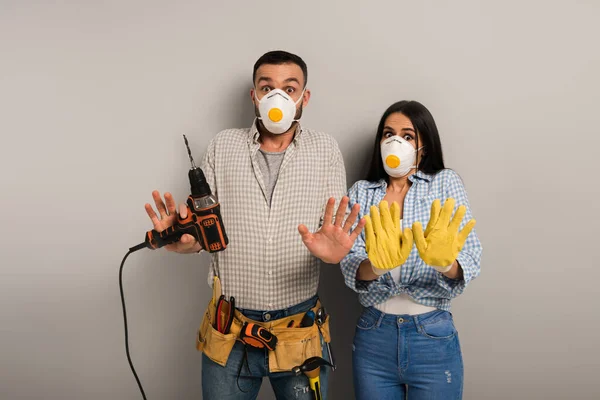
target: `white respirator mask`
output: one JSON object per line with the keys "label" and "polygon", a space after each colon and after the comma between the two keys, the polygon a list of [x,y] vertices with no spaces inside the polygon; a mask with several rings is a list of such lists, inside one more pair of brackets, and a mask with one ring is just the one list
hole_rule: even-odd
{"label": "white respirator mask", "polygon": [[281,134],[289,130],[293,122],[298,121],[294,118],[296,114],[296,107],[299,102],[302,101],[305,89],[296,103],[287,93],[280,89],[274,89],[265,94],[262,99],[258,99],[255,88],[255,97],[258,103],[259,116],[258,118],[269,132],[275,134]]}
{"label": "white respirator mask", "polygon": [[408,141],[398,136],[394,136],[384,140],[381,144],[381,154],[384,168],[387,174],[392,177],[401,177],[407,175],[411,170],[416,168],[416,154],[422,147],[416,150]]}

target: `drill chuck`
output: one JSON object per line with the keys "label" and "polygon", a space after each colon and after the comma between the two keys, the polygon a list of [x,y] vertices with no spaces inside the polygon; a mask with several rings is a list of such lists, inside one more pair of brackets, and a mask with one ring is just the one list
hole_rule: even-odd
{"label": "drill chuck", "polygon": [[191,188],[191,195],[194,197],[201,197],[208,196],[212,194],[210,187],[207,182],[204,174],[201,168],[195,167],[190,169],[188,175]]}

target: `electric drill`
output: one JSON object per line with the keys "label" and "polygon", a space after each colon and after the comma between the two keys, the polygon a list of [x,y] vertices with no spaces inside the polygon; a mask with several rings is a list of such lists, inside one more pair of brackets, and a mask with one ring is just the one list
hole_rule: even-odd
{"label": "electric drill", "polygon": [[161,232],[153,230],[147,232],[144,243],[145,247],[156,249],[178,241],[185,234],[189,234],[196,238],[204,250],[212,253],[224,250],[227,246],[229,241],[225,231],[220,212],[220,205],[217,199],[213,194],[202,170],[196,166],[192,157],[187,138],[183,135],[185,143],[191,164],[191,168],[188,174],[191,188],[191,193],[187,200],[187,217],[183,220],[177,212],[177,223]]}
{"label": "electric drill", "polygon": [[123,310],[125,334],[125,345],[128,362],[139,387],[144,400],[146,400],[146,396],[139,378],[136,372],[130,357],[126,309],[123,288],[123,267],[128,256],[132,253],[145,248],[156,249],[178,241],[186,233],[196,238],[204,250],[212,253],[224,250],[228,244],[228,239],[222,221],[219,202],[213,194],[202,170],[196,166],[192,157],[187,138],[183,135],[185,143],[191,164],[191,168],[188,174],[191,187],[191,193],[187,200],[187,216],[184,220],[178,215],[176,224],[160,232],[153,230],[146,232],[145,241],[129,249],[122,261],[119,270],[119,285]]}

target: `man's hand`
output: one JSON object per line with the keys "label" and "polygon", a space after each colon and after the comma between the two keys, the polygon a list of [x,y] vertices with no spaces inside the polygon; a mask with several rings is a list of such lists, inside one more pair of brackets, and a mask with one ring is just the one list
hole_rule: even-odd
{"label": "man's hand", "polygon": [[[152,194],[156,207],[161,217],[159,218],[150,204],[145,204],[145,209],[153,224],[155,230],[160,232],[167,228],[176,224],[178,218],[177,213],[176,204],[171,194],[167,192],[164,196],[166,202],[163,202],[159,192],[155,190]],[[188,234],[184,234],[178,242],[164,246],[166,250],[183,254],[190,253],[195,253],[201,251],[201,245],[194,237]],[[180,214],[182,218],[187,218],[187,208],[184,204],[180,204]]]}
{"label": "man's hand", "polygon": [[330,198],[327,203],[322,227],[314,234],[309,232],[308,228],[304,225],[299,225],[298,230],[302,237],[303,242],[311,253],[326,263],[333,264],[339,263],[349,252],[358,236],[361,232],[365,223],[364,219],[361,219],[355,229],[350,234],[350,231],[357,218],[360,206],[357,204],[353,206],[350,214],[344,223],[343,221],[349,200],[348,196],[344,196],[339,205],[335,218],[335,222],[333,222],[333,210],[335,203],[335,198]]}
{"label": "man's hand", "polygon": [[459,206],[451,221],[451,219],[455,204],[455,200],[449,197],[445,202],[442,209],[440,199],[435,200],[432,205],[430,219],[428,224],[424,233],[420,222],[413,223],[413,229],[416,245],[420,255],[424,262],[442,273],[449,271],[452,267],[468,236],[475,225],[476,221],[472,218],[459,233],[459,228],[466,212],[466,207],[463,205]]}
{"label": "man's hand", "polygon": [[403,233],[400,226],[400,209],[398,203],[393,202],[390,210],[387,201],[380,201],[379,208],[376,206],[371,206],[369,215],[365,217],[366,221],[366,249],[368,257],[373,267],[373,271],[378,275],[381,275],[400,266],[405,263],[411,251],[413,244],[413,237],[412,232],[409,228],[405,228]]}

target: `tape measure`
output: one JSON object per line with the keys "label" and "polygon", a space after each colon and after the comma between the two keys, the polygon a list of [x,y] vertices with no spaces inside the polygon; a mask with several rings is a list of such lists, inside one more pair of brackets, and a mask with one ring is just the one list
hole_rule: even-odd
{"label": "tape measure", "polygon": [[275,349],[277,342],[277,337],[262,327],[253,323],[246,322],[243,326],[240,335],[240,340],[246,344],[256,348],[266,348],[271,351]]}

